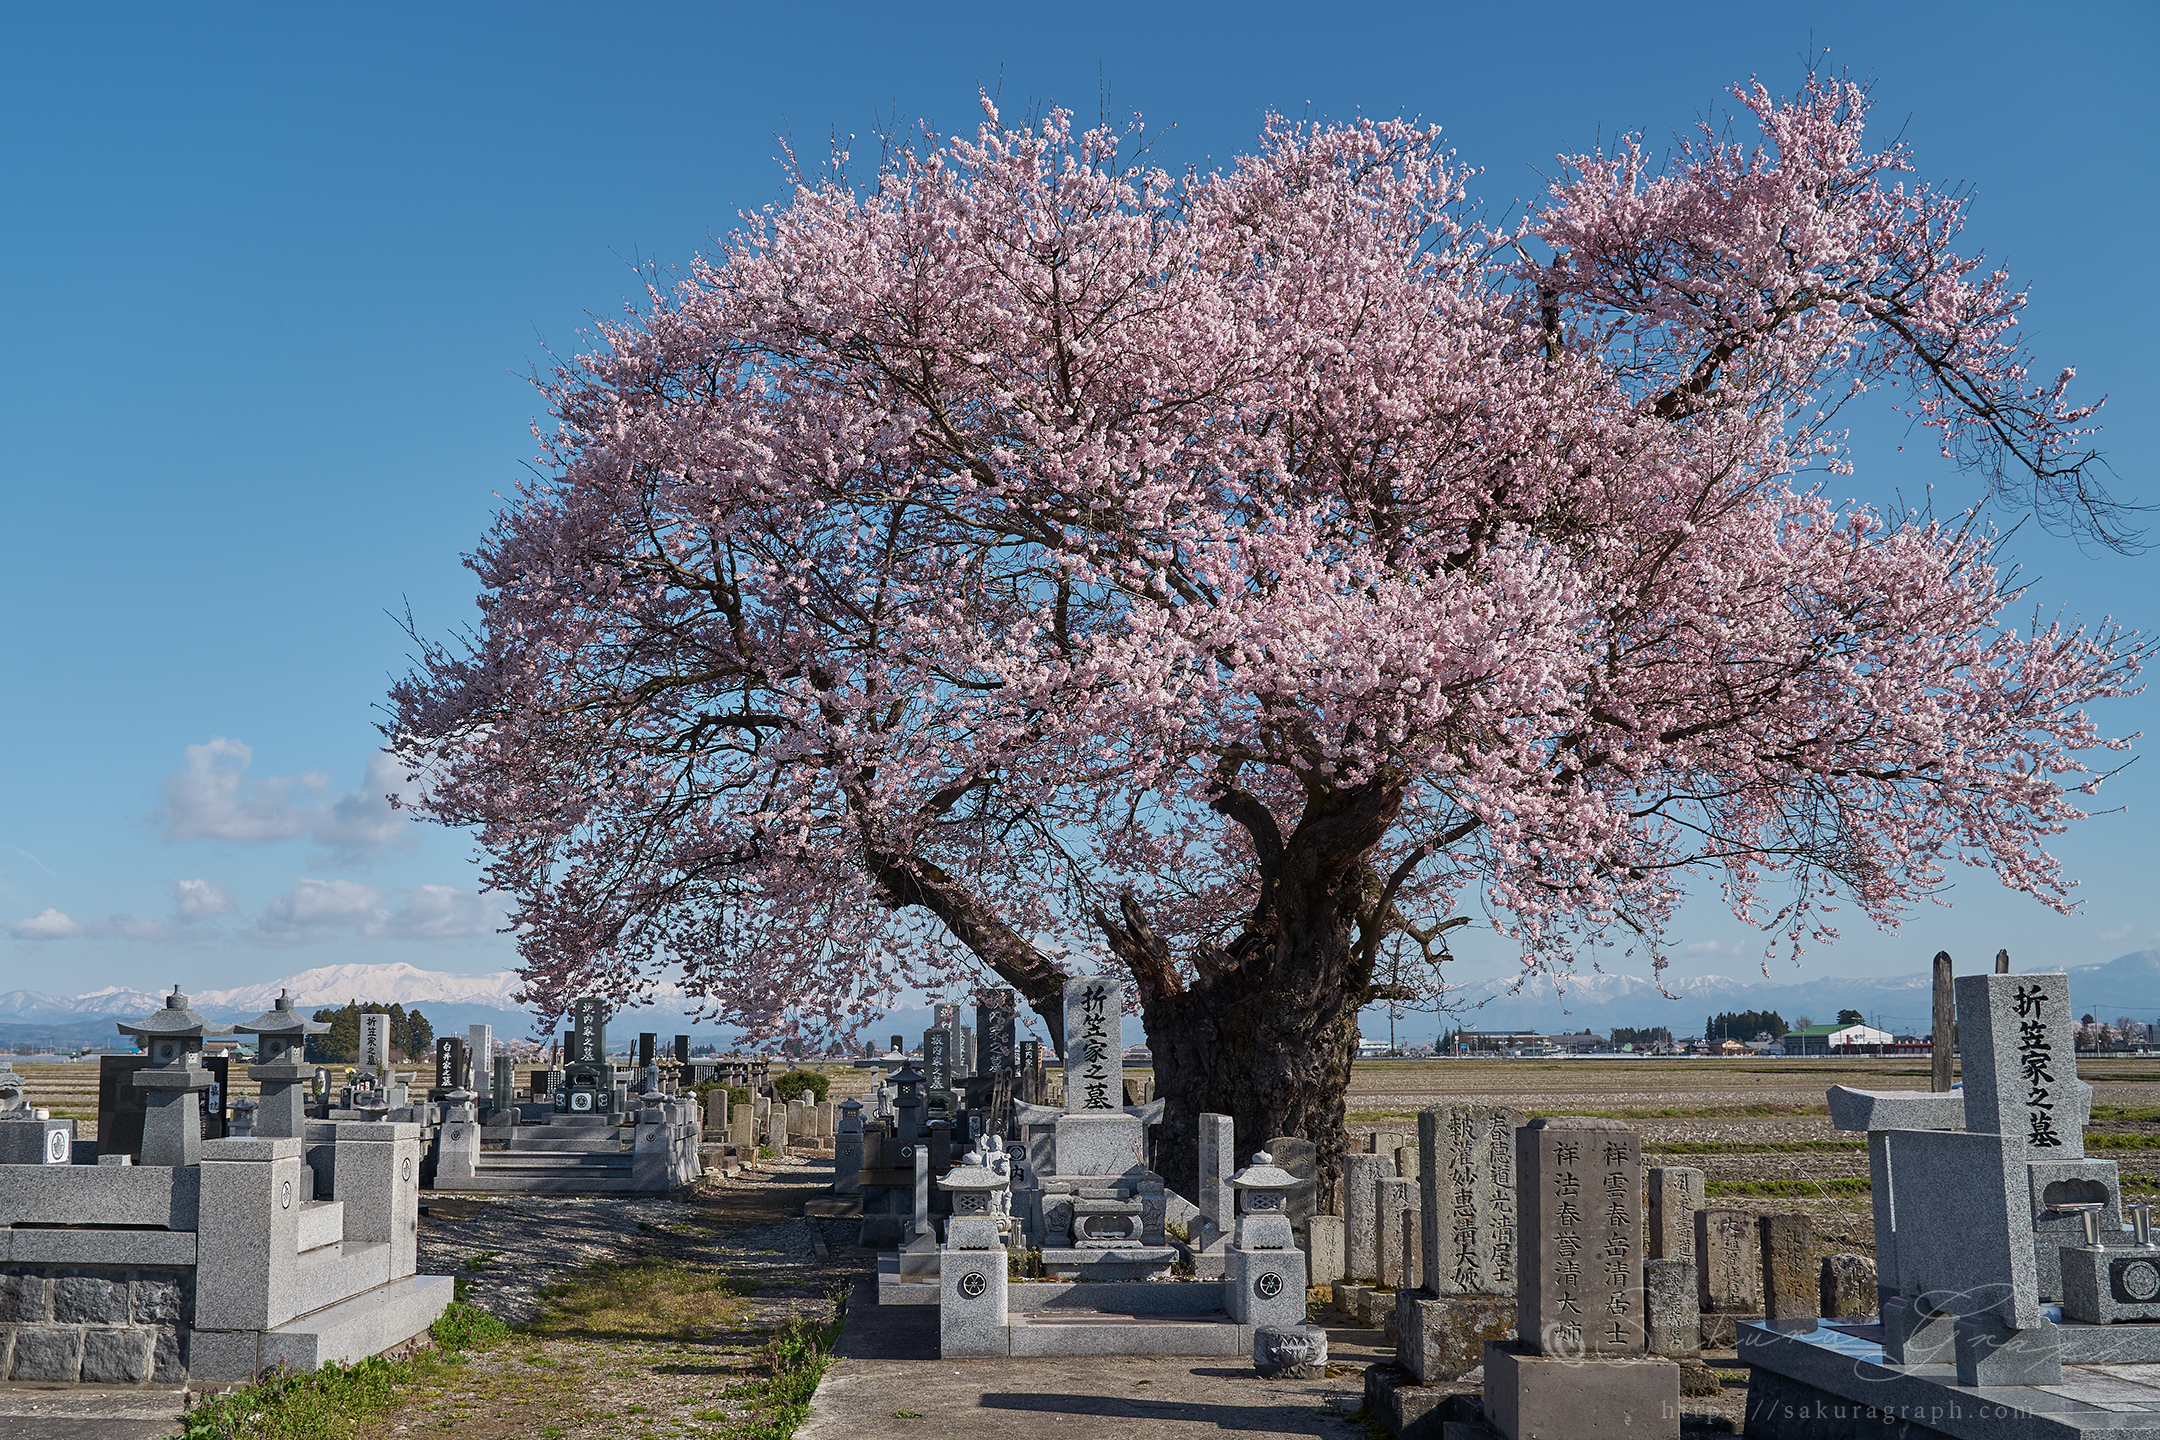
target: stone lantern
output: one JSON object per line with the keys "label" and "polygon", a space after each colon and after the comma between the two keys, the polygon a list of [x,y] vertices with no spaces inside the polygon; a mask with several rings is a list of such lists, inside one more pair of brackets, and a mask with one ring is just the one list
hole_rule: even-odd
{"label": "stone lantern", "polygon": [[893,1077],[895,1096],[893,1103],[897,1121],[895,1138],[903,1142],[912,1142],[922,1137],[926,1098],[923,1091],[923,1075],[915,1069],[912,1061],[907,1061]]}
{"label": "stone lantern", "polygon": [[303,1138],[309,1086],[319,1072],[305,1058],[306,1037],[329,1030],[327,1023],[310,1020],[294,1009],[291,996],[282,990],[272,1008],[248,1023],[232,1026],[235,1033],[252,1033],[258,1037],[257,1057],[246,1073],[261,1085],[261,1102],[255,1116],[255,1134],[267,1138]]}
{"label": "stone lantern", "polygon": [[189,1007],[189,998],[176,985],[162,1008],[137,1025],[119,1024],[119,1032],[138,1038],[149,1062],[131,1078],[134,1086],[145,1092],[146,1107],[140,1164],[147,1166],[193,1166],[200,1163],[202,1126],[200,1094],[212,1085],[212,1076],[201,1064],[204,1036],[227,1033],[209,1026],[203,1017]]}
{"label": "stone lantern", "polygon": [[1225,1308],[1238,1324],[1293,1329],[1304,1325],[1306,1269],[1304,1253],[1296,1248],[1291,1222],[1287,1213],[1288,1196],[1298,1179],[1274,1164],[1268,1151],[1254,1154],[1251,1164],[1229,1177],[1228,1184],[1236,1192],[1238,1209],[1235,1240],[1225,1253]]}
{"label": "stone lantern", "polygon": [[952,1213],[946,1228],[946,1246],[964,1250],[1000,1249],[1005,1246],[1006,1197],[1011,1178],[990,1166],[984,1153],[971,1149],[938,1184],[952,1196]]}

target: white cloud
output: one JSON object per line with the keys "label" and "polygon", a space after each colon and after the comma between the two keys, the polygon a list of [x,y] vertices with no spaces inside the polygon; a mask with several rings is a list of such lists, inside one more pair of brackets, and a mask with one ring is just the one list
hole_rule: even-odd
{"label": "white cloud", "polygon": [[2123,940],[2129,937],[2134,933],[2136,926],[2132,923],[2127,922],[2108,931],[2101,932],[2098,938],[2104,942],[2114,942]]}
{"label": "white cloud", "polygon": [[1740,942],[1696,941],[1687,943],[1680,947],[1683,954],[1698,956],[1739,956],[1744,948]]}
{"label": "white cloud", "polygon": [[236,740],[215,736],[205,744],[184,746],[185,766],[161,783],[161,804],[151,817],[170,840],[206,838],[260,844],[309,836],[329,852],[321,861],[342,864],[361,863],[383,850],[417,844],[410,817],[392,809],[385,796],[394,793],[409,801],[418,797],[418,787],[405,783],[402,763],[383,751],[370,755],[361,787],[353,791],[330,796],[327,775],[317,770],[294,777],[251,777],[252,747]]}
{"label": "white cloud", "polygon": [[473,938],[495,932],[504,922],[502,905],[491,897],[435,884],[402,891],[403,902],[393,909],[380,888],[356,882],[300,877],[292,889],[271,900],[246,934],[260,943],[278,945],[317,943],[343,931],[374,939],[429,940]]}
{"label": "white cloud", "polygon": [[501,905],[491,896],[435,885],[423,885],[406,892],[406,905],[370,933],[390,938],[417,939],[465,938],[493,933],[505,923]]}
{"label": "white cloud", "polygon": [[49,907],[36,915],[11,923],[8,928],[9,935],[17,940],[40,941],[70,938],[82,934],[84,927],[59,910]]}
{"label": "white cloud", "polygon": [[172,881],[174,917],[182,923],[192,922],[223,914],[238,913],[238,907],[229,889],[221,883],[203,879],[184,879]]}
{"label": "white cloud", "polygon": [[173,928],[161,922],[127,914],[115,914],[84,924],[56,909],[49,907],[38,914],[8,925],[8,934],[17,941],[39,942],[83,938],[154,942],[174,938]]}

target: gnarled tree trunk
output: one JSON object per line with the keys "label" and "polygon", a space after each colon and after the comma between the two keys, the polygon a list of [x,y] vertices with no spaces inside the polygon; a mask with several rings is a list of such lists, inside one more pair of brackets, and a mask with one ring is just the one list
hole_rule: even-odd
{"label": "gnarled tree trunk", "polygon": [[1195,976],[1185,980],[1131,897],[1121,903],[1121,922],[1099,914],[1098,923],[1135,978],[1155,1069],[1157,1095],[1166,1101],[1157,1162],[1171,1187],[1194,1196],[1198,1180],[1198,1116],[1205,1111],[1230,1115],[1235,1122],[1237,1159],[1241,1165],[1273,1135],[1300,1135],[1316,1145],[1320,1200],[1332,1199],[1347,1145],[1345,1099],[1359,1035],[1357,1014],[1373,993],[1372,926],[1384,923],[1384,890],[1368,859],[1398,807],[1399,792],[1377,786],[1315,802],[1285,842],[1264,809],[1234,790],[1216,806],[1253,832],[1261,863],[1261,895],[1243,934],[1225,950],[1206,947],[1192,957]]}

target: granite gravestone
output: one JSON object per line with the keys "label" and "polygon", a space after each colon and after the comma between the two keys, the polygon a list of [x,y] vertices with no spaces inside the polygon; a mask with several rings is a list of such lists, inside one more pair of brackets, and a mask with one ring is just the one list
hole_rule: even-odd
{"label": "granite gravestone", "polygon": [[454,1036],[443,1036],[437,1040],[433,1086],[429,1099],[440,1102],[452,1091],[466,1088],[469,1073],[464,1040]]}
{"label": "granite gravestone", "polygon": [[1013,989],[1001,987],[990,992],[985,1000],[978,1003],[976,1032],[981,1053],[978,1073],[993,1076],[1010,1076],[1016,1068],[1016,1001]]}
{"label": "granite gravestone", "polygon": [[360,1040],[358,1053],[357,1068],[361,1074],[387,1078],[391,1070],[390,1031],[390,1018],[387,1014],[371,1013],[360,1016]]}
{"label": "granite gravestone", "polygon": [[1820,1273],[1814,1257],[1810,1223],[1804,1213],[1785,1213],[1757,1217],[1760,1246],[1765,1315],[1770,1322],[1800,1322],[1820,1319]]}
{"label": "granite gravestone", "polygon": [[1762,1279],[1752,1215],[1739,1210],[1708,1208],[1696,1211],[1694,1240],[1699,1308],[1705,1345],[1728,1346],[1734,1343],[1734,1323],[1737,1318],[1763,1315]]}
{"label": "granite gravestone", "polygon": [[1510,1440],[1538,1437],[1679,1436],[1679,1365],[1648,1352],[1644,1310],[1641,1164],[1638,1137],[1617,1120],[1563,1116],[1534,1119],[1517,1133],[1520,1277],[1517,1341],[1485,1344],[1483,1397],[1486,1421]]}
{"label": "granite gravestone", "polygon": [[1344,1157],[1343,1195],[1346,1278],[1358,1282],[1374,1282],[1378,1277],[1380,1261],[1379,1245],[1378,1183],[1393,1178],[1393,1158],[1376,1154],[1355,1154]]}
{"label": "granite gravestone", "polygon": [[1019,1043],[1020,1098],[1028,1104],[1042,1104],[1040,1073],[1042,1043],[1034,1039]]}
{"label": "granite gravestone", "polygon": [[1522,1119],[1518,1112],[1505,1107],[1454,1105],[1422,1111],[1419,1118],[1419,1174],[1424,1290],[1439,1296],[1512,1296],[1517,1288],[1515,1244],[1517,1219],[1515,1136]]}
{"label": "granite gravestone", "polygon": [[949,1114],[954,1108],[952,1057],[952,1033],[948,1027],[935,1026],[923,1032],[924,1084],[933,1114]]}
{"label": "granite gravestone", "polygon": [[1645,1333],[1640,1307],[1640,1267],[1643,1261],[1640,1153],[1636,1135],[1619,1121],[1563,1116],[1535,1119],[1519,1133],[1517,1187],[1526,1260],[1518,1292],[1518,1334],[1541,1355],[1561,1357],[1629,1356],[1645,1354]]}
{"label": "granite gravestone", "polygon": [[1300,1232],[1304,1231],[1317,1208],[1318,1169],[1317,1144],[1304,1138],[1286,1135],[1271,1137],[1264,1147],[1271,1155],[1277,1167],[1291,1174],[1297,1180],[1287,1194],[1287,1213]]}
{"label": "granite gravestone", "polygon": [[466,1052],[469,1076],[468,1087],[480,1094],[488,1094],[492,1088],[494,1049],[491,1025],[475,1024],[468,1027],[466,1042]]}
{"label": "granite gravestone", "polygon": [[1123,1109],[1121,1033],[1122,1029],[1122,982],[1115,976],[1083,976],[1068,980],[1065,989],[1065,1107],[1068,1112],[1114,1112]]}
{"label": "granite gravestone", "polygon": [[1703,1207],[1706,1195],[1704,1171],[1690,1167],[1659,1166],[1647,1169],[1649,1213],[1649,1259],[1694,1260],[1694,1214]]}

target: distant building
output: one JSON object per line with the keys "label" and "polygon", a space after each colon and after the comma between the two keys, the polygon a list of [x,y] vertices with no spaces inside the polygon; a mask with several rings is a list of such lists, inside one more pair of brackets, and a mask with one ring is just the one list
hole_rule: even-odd
{"label": "distant building", "polygon": [[1783,1039],[1784,1053],[1789,1056],[1826,1055],[1841,1053],[1884,1053],[1897,1042],[1889,1032],[1860,1024],[1808,1026],[1789,1031]]}

